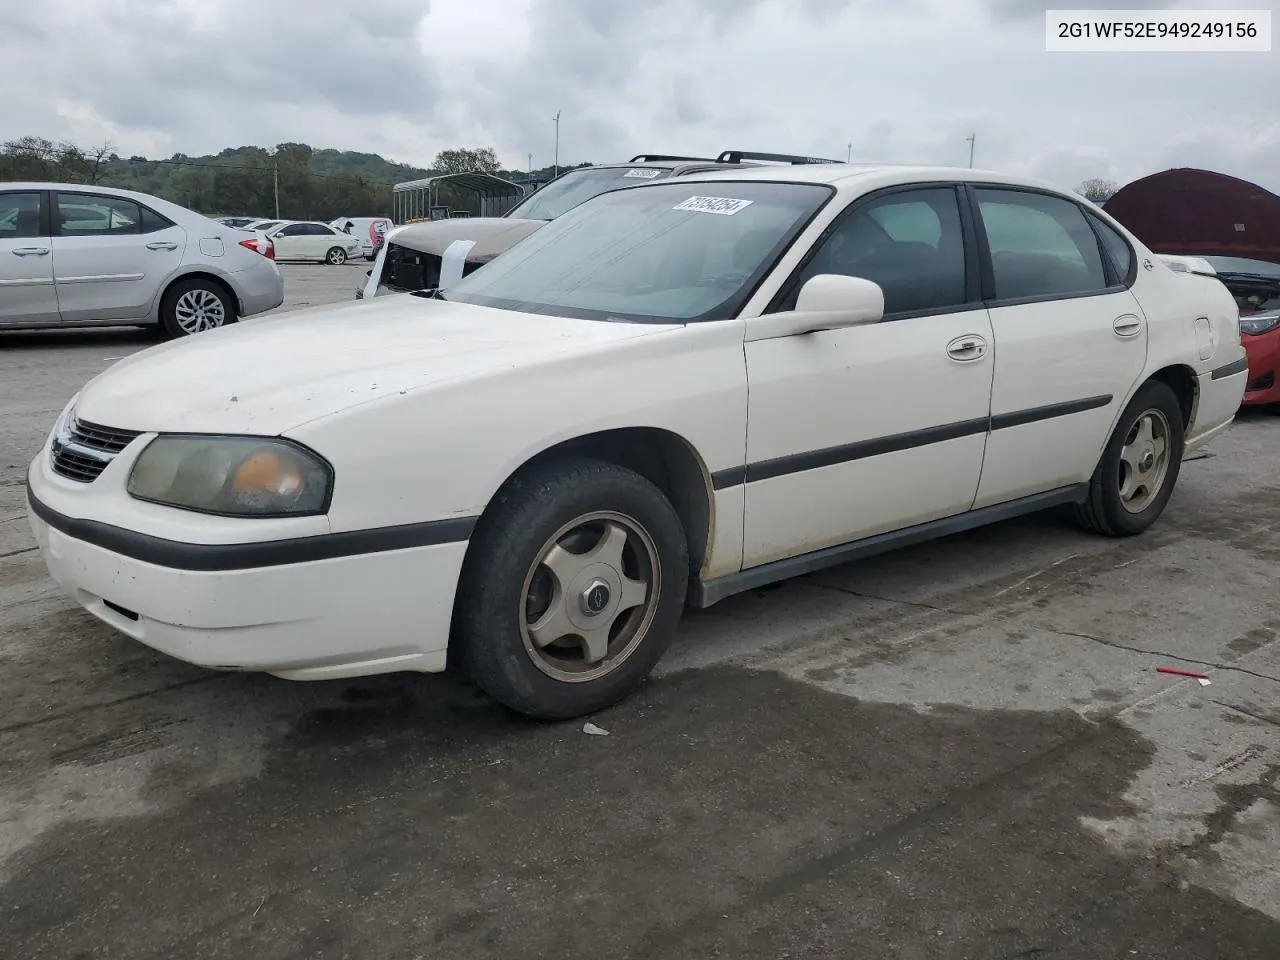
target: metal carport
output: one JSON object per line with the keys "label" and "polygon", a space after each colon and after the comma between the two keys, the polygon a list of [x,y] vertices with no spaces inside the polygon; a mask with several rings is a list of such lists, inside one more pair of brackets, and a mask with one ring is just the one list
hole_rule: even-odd
{"label": "metal carport", "polygon": [[525,197],[525,193],[520,185],[493,174],[475,172],[446,174],[396,184],[393,189],[393,219],[396,225],[430,219],[433,207],[452,206],[441,201],[457,198],[461,194],[472,200],[464,206],[472,217],[501,217]]}
{"label": "metal carport", "polygon": [[1226,256],[1280,262],[1280,197],[1257,184],[1216,172],[1192,168],[1178,168],[1159,172],[1127,184],[1106,201],[1103,207],[1155,252],[1204,256]]}

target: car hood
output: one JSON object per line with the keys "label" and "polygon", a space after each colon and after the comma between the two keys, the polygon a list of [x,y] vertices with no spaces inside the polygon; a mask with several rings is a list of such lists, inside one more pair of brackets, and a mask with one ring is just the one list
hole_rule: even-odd
{"label": "car hood", "polygon": [[440,257],[454,241],[462,240],[474,243],[465,256],[468,262],[484,263],[513,246],[520,240],[545,225],[545,221],[505,218],[458,218],[411,225],[396,230],[388,235],[388,242],[425,254]]}
{"label": "car hood", "polygon": [[623,341],[671,330],[670,326],[592,321],[524,314],[403,294],[383,298],[253,319],[139,352],[113,365],[85,386],[75,404],[78,418],[105,426],[145,432],[205,432],[274,435],[358,404],[569,355],[593,353]]}

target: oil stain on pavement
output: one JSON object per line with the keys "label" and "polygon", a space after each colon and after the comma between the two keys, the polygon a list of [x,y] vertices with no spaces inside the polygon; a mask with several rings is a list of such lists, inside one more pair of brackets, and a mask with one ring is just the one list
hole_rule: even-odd
{"label": "oil stain on pavement", "polygon": [[1151,746],[1119,722],[1091,723],[1074,714],[910,707],[862,702],[770,673],[721,666],[667,676],[593,721],[611,735],[586,736],[580,724],[534,724],[428,678],[388,678],[345,687],[271,736],[255,774],[192,792],[201,758],[171,754],[149,768],[144,815],[61,823],[13,856],[0,897],[4,955],[19,958],[361,958],[802,958],[1121,958],[1277,960],[1280,923],[1185,882],[1158,856],[1125,859],[1080,820],[1122,816],[1124,789],[1151,759]]}

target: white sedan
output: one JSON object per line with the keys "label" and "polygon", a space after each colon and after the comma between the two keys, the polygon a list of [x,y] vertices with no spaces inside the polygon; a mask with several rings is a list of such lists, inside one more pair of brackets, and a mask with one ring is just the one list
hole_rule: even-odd
{"label": "white sedan", "polygon": [[253,226],[249,228],[263,232],[274,245],[276,260],[281,261],[311,261],[336,265],[343,264],[350,258],[362,255],[360,239],[324,223],[305,221],[287,221],[270,227]]}
{"label": "white sedan", "polygon": [[1093,204],[1035,181],[970,170],[832,165],[719,172],[605,193],[557,219],[443,292],[392,296],[246,323],[133,355],[94,379],[68,404],[29,470],[30,520],[51,574],[92,614],[138,641],[198,665],[306,680],[456,667],[512,709],[547,719],[584,715],[617,701],[642,682],[671,641],[686,603],[702,608],[744,589],[1056,505],[1071,505],[1083,527],[1108,537],[1141,534],[1165,509],[1185,457],[1231,424],[1247,378],[1235,301],[1217,279],[1173,270]]}

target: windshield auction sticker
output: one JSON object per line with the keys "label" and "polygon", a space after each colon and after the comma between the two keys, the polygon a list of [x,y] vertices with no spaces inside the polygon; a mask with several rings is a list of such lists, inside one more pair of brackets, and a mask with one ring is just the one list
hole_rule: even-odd
{"label": "windshield auction sticker", "polygon": [[709,197],[693,196],[672,208],[674,210],[683,210],[724,215],[733,215],[750,205],[753,201],[747,200],[717,197]]}
{"label": "windshield auction sticker", "polygon": [[651,179],[657,177],[662,171],[657,168],[634,168],[627,171],[623,176],[629,178],[636,178]]}

